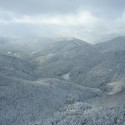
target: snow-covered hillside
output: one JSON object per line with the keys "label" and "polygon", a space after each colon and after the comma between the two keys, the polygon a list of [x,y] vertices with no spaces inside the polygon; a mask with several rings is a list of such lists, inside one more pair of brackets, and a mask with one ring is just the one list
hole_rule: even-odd
{"label": "snow-covered hillside", "polygon": [[[31,122],[41,121],[42,122],[52,115],[55,111],[56,113],[60,107],[64,107],[66,105],[71,104],[78,101],[86,101],[92,98],[94,98],[100,95],[100,91],[97,91],[93,89],[86,88],[82,86],[73,83],[60,80],[56,79],[46,79],[38,81],[26,81],[17,79],[13,79],[13,83],[8,83],[4,84],[0,83],[0,112],[0,124],[3,125],[22,125],[27,124],[27,125]],[[12,79],[7,79],[11,82]]]}
{"label": "snow-covered hillside", "polygon": [[[92,45],[84,41],[74,38],[62,38],[58,39],[44,38],[35,38],[0,38],[0,107],[0,125],[101,125],[125,125],[125,100],[124,102],[125,94],[125,58],[124,37],[119,37],[109,41],[98,44]],[[17,46],[18,44],[22,47]]]}

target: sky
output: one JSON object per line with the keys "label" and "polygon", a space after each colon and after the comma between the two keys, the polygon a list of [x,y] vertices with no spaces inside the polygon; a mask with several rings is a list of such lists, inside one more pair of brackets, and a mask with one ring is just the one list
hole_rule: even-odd
{"label": "sky", "polygon": [[17,35],[26,35],[31,36],[35,35],[47,37],[76,37],[84,40],[90,42],[92,42],[104,40],[108,38],[117,36],[121,35],[125,35],[125,0],[0,0],[0,34],[12,35],[16,36]]}

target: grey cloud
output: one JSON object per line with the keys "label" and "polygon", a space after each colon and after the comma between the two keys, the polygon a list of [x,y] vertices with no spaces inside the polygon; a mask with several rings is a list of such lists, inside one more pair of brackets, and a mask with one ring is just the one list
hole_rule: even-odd
{"label": "grey cloud", "polygon": [[[123,14],[125,10],[124,6],[125,4],[125,0],[0,0],[0,33],[4,32],[4,33],[27,35],[38,34],[42,36],[71,36],[80,38],[84,40],[91,41],[98,40],[104,38],[105,36],[109,36],[114,34],[116,35],[125,34],[125,15],[123,18]],[[89,13],[87,14],[83,14],[85,11]],[[62,21],[64,17],[66,18],[63,23],[63,21]],[[79,16],[80,11],[82,14]],[[47,23],[42,23],[41,23],[42,21]],[[77,25],[72,25],[72,24],[76,24]],[[27,17],[24,16],[27,15]],[[7,23],[10,22],[12,23]]]}
{"label": "grey cloud", "polygon": [[122,14],[123,10],[124,10],[125,0],[0,0],[0,7],[1,9],[16,13],[24,15],[30,15],[47,14],[60,14],[73,13],[80,9],[84,10],[88,10],[95,14],[99,16],[103,16],[107,18],[112,17],[112,18],[121,14]]}

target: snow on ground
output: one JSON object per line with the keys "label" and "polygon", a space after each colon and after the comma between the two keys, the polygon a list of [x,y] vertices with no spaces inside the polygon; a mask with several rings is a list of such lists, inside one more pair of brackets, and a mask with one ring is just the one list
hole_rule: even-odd
{"label": "snow on ground", "polygon": [[120,92],[125,89],[125,82],[123,81],[117,81],[115,82],[109,83],[107,86],[107,87],[109,91],[107,94],[112,95]]}
{"label": "snow on ground", "polygon": [[49,54],[47,55],[38,57],[37,60],[38,64],[41,64],[55,56],[55,54]]}
{"label": "snow on ground", "polygon": [[[47,52],[47,55],[36,51],[40,44],[36,44],[36,40],[32,39],[33,43],[27,41],[27,48],[31,48],[30,53],[36,60],[33,62],[37,62],[35,66],[40,66],[40,71],[45,65],[45,69],[43,68],[43,73],[42,71],[38,80],[38,74],[33,64],[26,61],[22,59],[15,58],[21,55],[20,51],[10,51],[13,49],[8,49],[5,53],[12,56],[1,56],[0,59],[0,121],[0,125],[125,125],[125,83],[123,79],[125,74],[124,70],[125,64],[124,51],[119,54],[115,52],[113,55],[109,53],[106,54],[104,59],[100,57],[104,56],[99,54],[100,55],[98,60],[95,53],[88,57],[90,50],[88,52],[85,56],[85,58],[80,58],[84,56],[83,52],[87,51],[80,51],[80,55],[77,55],[77,50],[84,45],[80,42],[74,39],[68,43],[64,39],[63,43],[54,44],[51,51]],[[76,81],[71,82],[72,78],[71,70],[70,69],[76,66],[80,66],[75,68],[77,70],[73,70],[74,75],[73,76]],[[89,86],[85,87],[86,82],[85,80],[86,76],[84,73],[85,68],[89,68],[85,72],[87,74],[87,78]],[[41,76],[42,72],[44,75],[47,71],[47,76],[46,74],[44,78]],[[82,85],[78,83],[79,79],[82,79]],[[61,55],[65,55],[65,60],[63,60]],[[46,70],[47,63],[51,65]],[[92,60],[86,60],[94,56],[95,56]],[[72,63],[77,65],[70,66]],[[50,71],[50,70],[53,70],[52,75]],[[113,43],[113,51],[114,49],[114,41]],[[32,46],[37,45],[35,48]],[[89,61],[84,64],[85,61]],[[88,65],[90,61],[92,63]],[[83,79],[83,73],[85,76]],[[116,79],[112,79],[113,76]],[[74,49],[74,46],[77,48]],[[29,47],[29,43],[31,44]],[[124,47],[123,45],[120,47]],[[78,47],[75,46],[82,46]],[[100,85],[98,84],[103,83]]]}
{"label": "snow on ground", "polygon": [[0,125],[35,125],[40,122],[43,125],[42,123],[48,118],[52,116],[52,114],[58,111],[58,109],[62,108],[66,105],[74,103],[80,101],[87,101],[87,99],[94,98],[101,94],[93,90],[90,90],[83,87],[79,85],[69,82],[63,80],[53,79],[46,79],[38,81],[31,82],[31,81],[22,80],[14,79],[16,80],[11,79],[7,79],[12,81],[11,85],[8,81],[8,84],[4,85],[1,82],[0,91]]}
{"label": "snow on ground", "polygon": [[69,73],[67,73],[63,75],[63,78],[66,80],[70,80],[70,78]]}
{"label": "snow on ground", "polygon": [[9,51],[8,54],[11,54],[11,51]]}
{"label": "snow on ground", "polygon": [[[85,103],[81,102],[76,102],[76,103],[65,106],[65,107],[54,114],[53,117],[52,117],[48,119],[44,122],[44,125],[125,125],[125,108],[123,107],[110,107],[112,108],[101,107],[95,108],[90,104]],[[42,125],[41,123],[40,125]]]}
{"label": "snow on ground", "polygon": [[80,46],[82,45],[78,42],[76,41],[75,41],[73,42],[75,43]]}

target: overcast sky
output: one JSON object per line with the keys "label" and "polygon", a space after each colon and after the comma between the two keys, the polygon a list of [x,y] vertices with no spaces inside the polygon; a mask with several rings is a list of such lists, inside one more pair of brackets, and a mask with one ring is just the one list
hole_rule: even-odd
{"label": "overcast sky", "polygon": [[0,34],[19,35],[34,35],[56,37],[77,37],[87,41],[94,41],[99,40],[110,37],[111,36],[124,35],[125,33],[125,0],[0,0]]}

